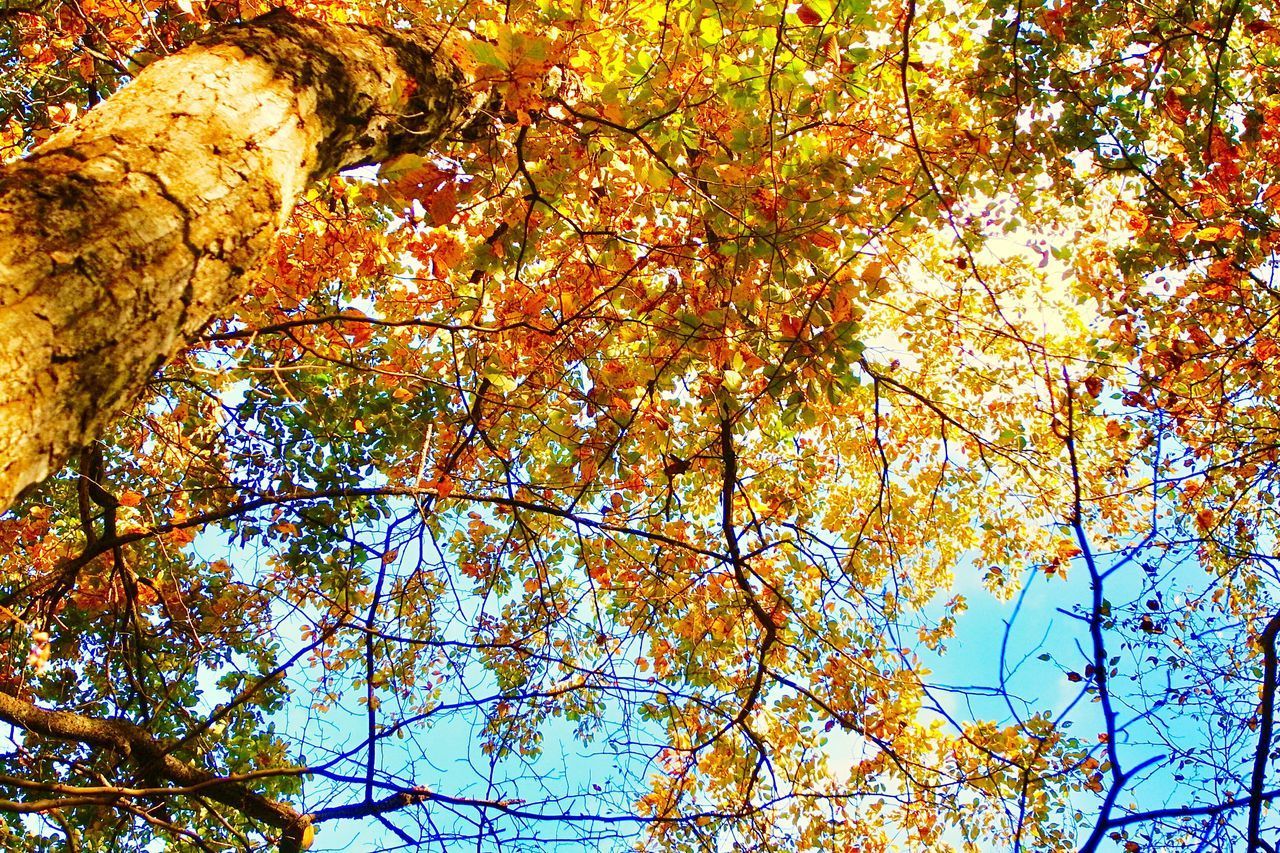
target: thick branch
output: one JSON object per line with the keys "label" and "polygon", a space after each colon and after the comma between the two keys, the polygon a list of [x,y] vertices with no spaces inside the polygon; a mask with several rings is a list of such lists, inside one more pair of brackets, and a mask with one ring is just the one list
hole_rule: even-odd
{"label": "thick branch", "polygon": [[140,727],[123,720],[104,720],[70,712],[47,710],[7,694],[0,693],[0,720],[34,734],[111,750],[129,758],[135,765],[149,774],[184,787],[199,787],[203,796],[235,809],[247,817],[281,830],[283,835],[280,846],[282,853],[297,850],[303,829],[311,820],[288,805],[253,792],[242,783],[223,780],[206,769],[191,765],[169,754],[168,748]]}
{"label": "thick branch", "polygon": [[1264,660],[1264,671],[1260,707],[1260,722],[1255,758],[1252,771],[1248,817],[1248,853],[1263,849],[1263,843],[1260,836],[1261,828],[1261,815],[1265,786],[1267,762],[1270,755],[1273,728],[1277,670],[1276,643],[1277,635],[1280,631],[1280,612],[1268,621],[1259,638]]}

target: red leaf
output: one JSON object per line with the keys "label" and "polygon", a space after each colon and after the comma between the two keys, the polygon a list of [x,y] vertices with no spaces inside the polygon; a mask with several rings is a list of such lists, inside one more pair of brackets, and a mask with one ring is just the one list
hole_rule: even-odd
{"label": "red leaf", "polygon": [[797,12],[797,16],[802,23],[808,26],[815,26],[823,22],[822,16],[812,8],[805,4],[801,4]]}

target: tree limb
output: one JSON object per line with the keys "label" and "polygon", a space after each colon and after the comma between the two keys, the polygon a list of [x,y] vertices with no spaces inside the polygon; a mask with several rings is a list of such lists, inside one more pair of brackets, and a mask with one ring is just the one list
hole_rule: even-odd
{"label": "tree limb", "polygon": [[[171,755],[168,747],[142,728],[125,720],[96,718],[72,712],[48,710],[6,693],[0,693],[0,720],[34,734],[111,750],[124,756],[149,774],[186,787],[199,786],[203,796],[233,808],[248,818],[259,821],[282,831],[279,846],[281,853],[297,853],[301,848],[302,833],[311,822],[310,816],[302,814],[289,805],[254,792],[241,782],[225,780],[205,768],[194,766]],[[53,805],[66,805],[66,801],[56,801]]]}

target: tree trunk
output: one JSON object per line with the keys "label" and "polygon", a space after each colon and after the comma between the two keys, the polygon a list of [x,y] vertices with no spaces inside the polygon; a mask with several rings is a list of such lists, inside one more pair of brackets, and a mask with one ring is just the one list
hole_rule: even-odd
{"label": "tree trunk", "polygon": [[252,22],[228,29],[146,68],[133,83],[23,159],[0,170],[0,512],[9,506],[22,489],[43,479],[92,438],[125,406],[160,364],[238,297],[242,276],[258,259],[309,183],[345,168],[423,149],[472,120],[476,105],[465,72],[438,44],[399,32],[315,23],[276,11]]}

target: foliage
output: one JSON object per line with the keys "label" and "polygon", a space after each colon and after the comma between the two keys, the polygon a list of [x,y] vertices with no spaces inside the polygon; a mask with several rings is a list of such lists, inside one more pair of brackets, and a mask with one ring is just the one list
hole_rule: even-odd
{"label": "foliage", "polygon": [[[807,849],[1244,849],[1278,828],[1249,806],[1270,801],[1270,702],[1258,703],[1274,597],[1280,293],[1271,278],[1280,155],[1280,23],[1271,4],[900,3],[881,0],[363,3],[291,2],[299,14],[395,27],[440,22],[471,32],[473,57],[503,99],[497,134],[336,178],[313,190],[238,305],[160,372],[116,431],[2,521],[3,692],[90,716],[133,720],[183,756],[316,816],[318,850],[341,817],[375,818],[386,844],[444,850],[463,837],[482,848]],[[0,10],[0,145],[12,157],[126,82],[140,64],[224,23],[266,11],[250,1],[48,0]],[[139,849],[156,837],[177,849],[243,849],[265,844],[273,832],[223,804],[157,787],[112,753],[27,735],[2,760],[10,848]],[[949,655],[977,645],[986,669],[956,670]]]}

